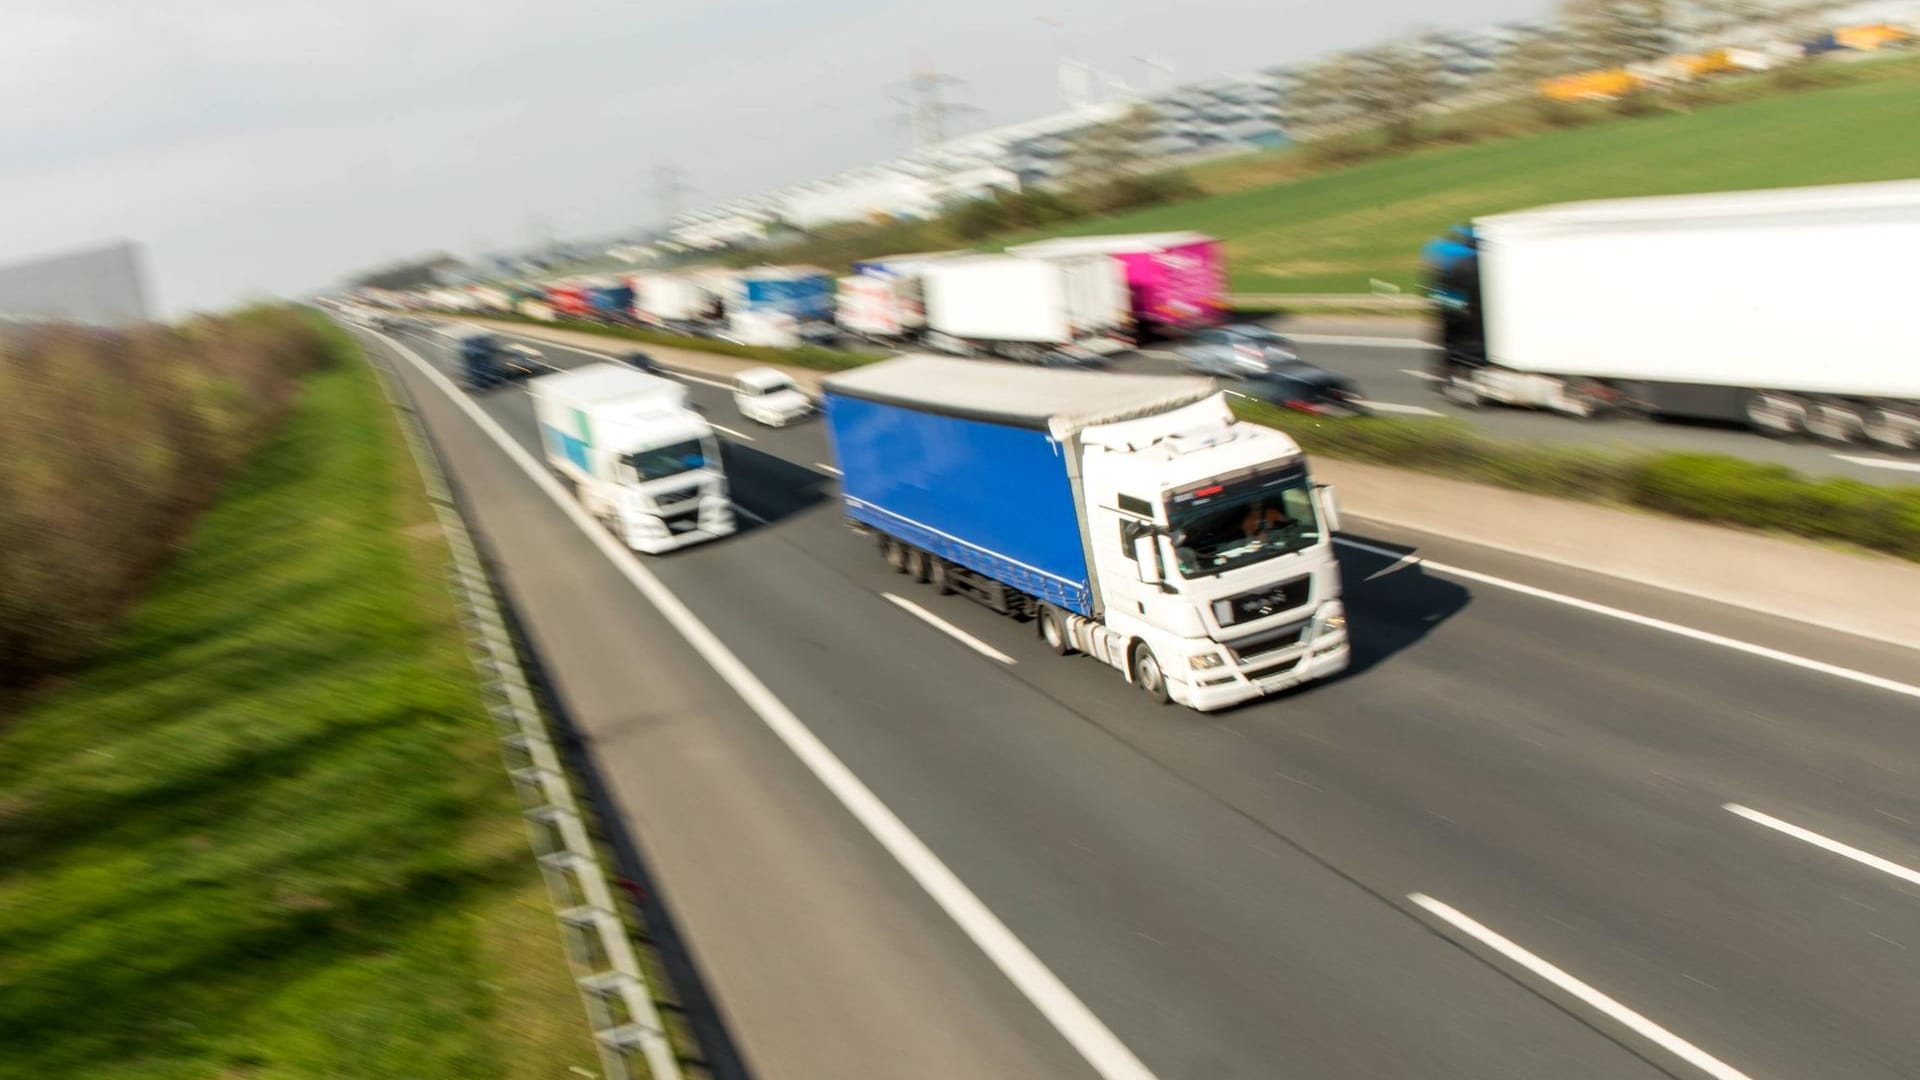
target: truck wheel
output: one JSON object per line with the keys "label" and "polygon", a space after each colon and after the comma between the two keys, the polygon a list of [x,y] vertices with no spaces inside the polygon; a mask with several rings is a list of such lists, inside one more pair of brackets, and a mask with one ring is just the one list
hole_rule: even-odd
{"label": "truck wheel", "polygon": [[905,545],[890,537],[882,539],[883,555],[888,565],[897,572],[906,573]]}
{"label": "truck wheel", "polygon": [[1171,701],[1164,674],[1149,647],[1142,643],[1137,643],[1134,647],[1131,665],[1133,680],[1136,686],[1157,704],[1165,705]]}
{"label": "truck wheel", "polygon": [[1749,397],[1745,411],[1750,427],[1762,434],[1774,437],[1790,437],[1803,433],[1808,411],[1803,403],[1790,395],[1762,393],[1754,393]]}
{"label": "truck wheel", "polygon": [[1856,438],[1864,436],[1867,420],[1856,407],[1848,403],[1820,404],[1816,403],[1810,411],[1804,423],[1808,434],[1820,440],[1840,444],[1852,443]]}
{"label": "truck wheel", "polygon": [[928,580],[939,595],[950,595],[955,591],[951,575],[950,565],[946,560],[936,557],[929,557]]}
{"label": "truck wheel", "polygon": [[906,547],[903,558],[903,570],[911,579],[917,582],[925,582],[928,578],[928,556],[922,550],[912,547]]}
{"label": "truck wheel", "polygon": [[1484,403],[1484,397],[1474,384],[1472,373],[1456,373],[1449,376],[1441,389],[1442,397],[1464,408],[1473,409],[1480,408]]}
{"label": "truck wheel", "polygon": [[1865,435],[1875,444],[1890,450],[1912,450],[1920,440],[1920,416],[1911,416],[1885,408],[1876,408],[1868,413]]}
{"label": "truck wheel", "polygon": [[1068,635],[1065,619],[1057,608],[1050,604],[1040,604],[1036,618],[1037,632],[1048,649],[1057,655],[1064,656],[1075,652]]}

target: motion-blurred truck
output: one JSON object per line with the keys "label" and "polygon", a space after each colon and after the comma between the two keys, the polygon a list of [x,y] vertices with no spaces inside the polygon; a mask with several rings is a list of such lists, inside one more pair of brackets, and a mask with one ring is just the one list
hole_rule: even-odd
{"label": "motion-blurred truck", "polygon": [[613,363],[598,363],[533,379],[528,385],[548,465],[572,486],[584,509],[635,551],[656,553],[731,534],[736,528],[718,443],[707,420],[689,407],[686,388],[678,382]]}
{"label": "motion-blurred truck", "polygon": [[876,341],[901,340],[917,336],[925,327],[925,306],[921,278],[927,265],[962,253],[948,251],[886,256],[856,261],[853,274],[838,281],[835,322],[846,333]]}
{"label": "motion-blurred truck", "polygon": [[1920,321],[1914,320],[1912,262],[1920,246],[1920,181],[1895,182],[1588,202],[1548,207],[1478,219],[1468,244],[1441,244],[1427,269],[1443,332],[1436,388],[1460,404],[1502,403],[1589,417],[1625,410],[1670,417],[1742,423],[1774,437],[1808,435],[1837,442],[1868,441],[1890,449],[1920,448]]}
{"label": "motion-blurred truck", "polygon": [[1130,300],[1120,265],[1104,254],[1043,257],[984,255],[943,260],[927,265],[921,276],[926,308],[926,341],[932,348],[959,353],[979,352],[1032,363],[1063,347],[1076,346],[1096,353],[1113,352],[1131,342]]}
{"label": "motion-blurred truck", "polygon": [[848,518],[856,530],[873,534],[889,565],[944,592],[960,592],[1003,614],[1034,620],[1040,639],[1055,653],[1083,652],[1121,671],[1151,698],[1212,711],[1345,670],[1350,650],[1333,534],[1338,524],[1330,488],[1313,483],[1298,445],[1284,433],[1236,420],[1211,379],[1086,373],[915,354],[827,378],[824,407]]}
{"label": "motion-blurred truck", "polygon": [[1137,328],[1147,335],[1177,337],[1197,328],[1219,324],[1227,309],[1226,279],[1221,241],[1198,232],[1161,233],[1063,238],[1010,247],[1009,254],[1047,257],[1104,254],[1119,263],[1129,289],[1131,312]]}
{"label": "motion-blurred truck", "polygon": [[715,297],[698,283],[681,275],[663,272],[630,275],[628,283],[633,292],[631,311],[634,318],[642,323],[665,328],[680,328],[709,318],[714,314]]}

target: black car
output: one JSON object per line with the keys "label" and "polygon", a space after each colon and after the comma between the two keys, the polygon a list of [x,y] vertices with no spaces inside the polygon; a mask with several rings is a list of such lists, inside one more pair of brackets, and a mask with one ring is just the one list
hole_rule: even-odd
{"label": "black car", "polygon": [[661,374],[662,370],[657,362],[648,354],[641,351],[636,350],[626,353],[623,359],[627,365],[640,371],[655,374]]}
{"label": "black car", "polygon": [[1228,392],[1279,406],[1317,414],[1357,416],[1371,414],[1356,386],[1344,376],[1305,362],[1294,360],[1273,364],[1267,372],[1234,380],[1224,386]]}

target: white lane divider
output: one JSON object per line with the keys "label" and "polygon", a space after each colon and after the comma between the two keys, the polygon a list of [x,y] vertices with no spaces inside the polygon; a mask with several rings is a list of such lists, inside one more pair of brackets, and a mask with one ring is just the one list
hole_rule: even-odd
{"label": "white lane divider", "polygon": [[1899,471],[1920,473],[1920,463],[1883,458],[1834,453],[1830,455],[1836,459],[1860,465]]}
{"label": "white lane divider", "polygon": [[544,467],[454,384],[405,345],[375,332],[442,392],[547,495],[758,716],[767,727],[876,840],[1104,1080],[1157,1080],[1154,1073],[970,890],[960,878],[725,645],[685,603],[581,508]]}
{"label": "white lane divider", "polygon": [[754,437],[721,425],[708,421],[709,426],[734,438],[747,442],[751,442],[756,441]]}
{"label": "white lane divider", "polygon": [[1763,813],[1738,804],[1726,803],[1723,808],[1743,818],[1888,874],[1914,885],[1920,885],[1920,872]]}
{"label": "white lane divider", "polygon": [[1016,663],[1014,659],[911,601],[891,593],[881,593],[884,598],[925,622],[947,634],[978,653],[1003,664],[1012,665]]}
{"label": "white lane divider", "polygon": [[1610,1018],[1718,1080],[1750,1080],[1746,1075],[1551,963],[1441,901],[1415,892],[1409,899],[1430,913]]}
{"label": "white lane divider", "polygon": [[1306,334],[1291,334],[1282,329],[1280,333],[1294,342],[1319,345],[1430,350],[1440,346],[1421,340],[1401,337]]}
{"label": "white lane divider", "polygon": [[1434,382],[1444,381],[1442,377],[1431,372],[1412,369],[1400,369],[1400,373],[1425,381]]}
{"label": "white lane divider", "polygon": [[813,468],[820,470],[836,477],[844,476],[842,471],[833,466],[817,462],[813,464]]}
{"label": "white lane divider", "polygon": [[1436,572],[1500,588],[1668,633],[1914,698],[1920,698],[1920,686],[1914,685],[1682,625],[1443,563],[1344,537],[1337,537],[1335,543],[1420,566]]}
{"label": "white lane divider", "polygon": [[1436,410],[1423,406],[1409,405],[1360,399],[1358,403],[1375,412],[1405,415],[1436,417],[1444,415]]}

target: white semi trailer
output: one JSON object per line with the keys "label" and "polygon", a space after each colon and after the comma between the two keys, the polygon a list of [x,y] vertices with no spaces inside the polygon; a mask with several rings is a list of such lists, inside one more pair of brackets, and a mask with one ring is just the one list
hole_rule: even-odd
{"label": "white semi trailer", "polygon": [[1435,292],[1450,302],[1444,313],[1443,392],[1466,405],[1492,401],[1588,416],[1623,407],[1668,416],[1743,422],[1764,433],[1874,442],[1889,448],[1920,448],[1920,321],[1914,315],[1914,253],[1920,250],[1920,181],[1896,182],[1574,203],[1488,217],[1475,221],[1475,250],[1437,272]]}
{"label": "white semi trailer", "polygon": [[654,554],[732,533],[736,526],[716,436],[706,419],[689,407],[684,385],[612,363],[599,363],[533,379],[528,385],[549,467],[571,484],[587,512],[603,522],[633,550]]}

